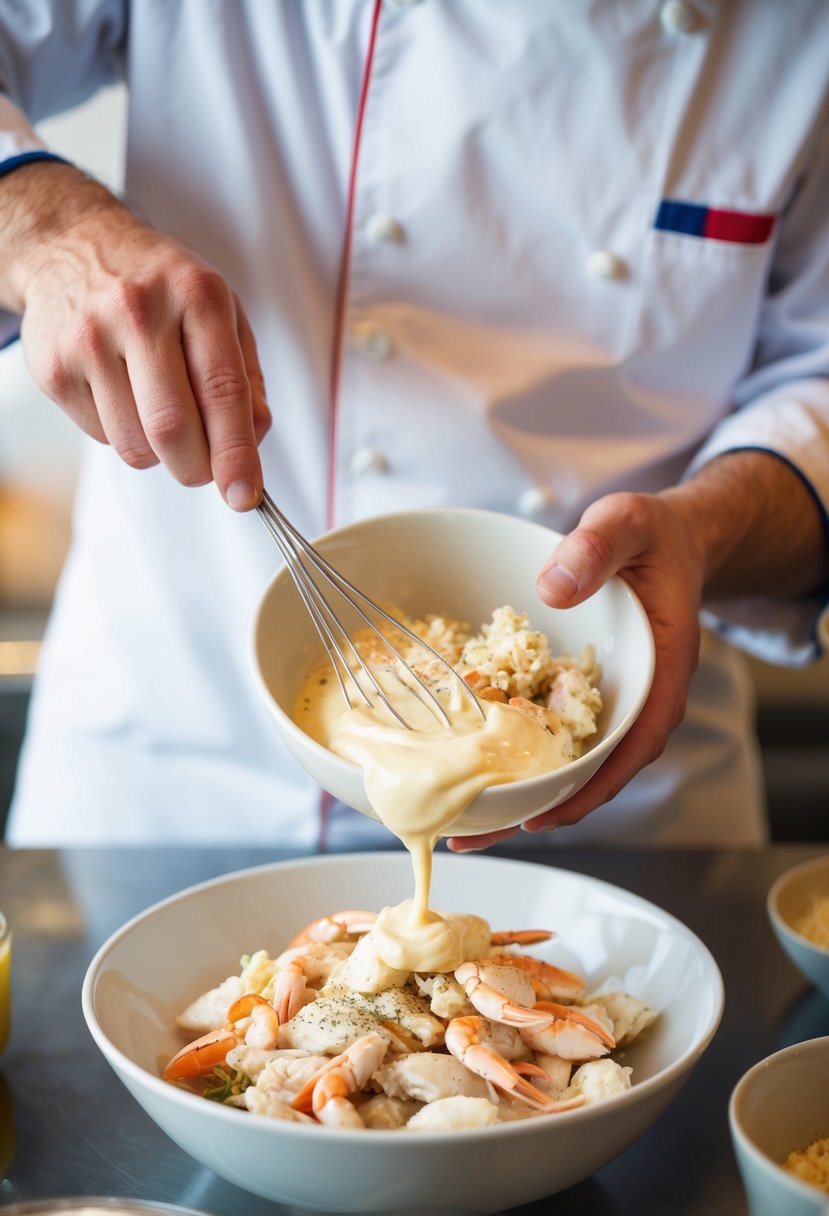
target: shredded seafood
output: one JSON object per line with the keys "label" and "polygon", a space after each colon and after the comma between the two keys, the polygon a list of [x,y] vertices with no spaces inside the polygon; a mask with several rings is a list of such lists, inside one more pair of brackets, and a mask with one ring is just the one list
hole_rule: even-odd
{"label": "shredded seafood", "polygon": [[341,1128],[425,1131],[467,1129],[532,1117],[551,1116],[621,1094],[631,1087],[631,1070],[612,1055],[644,1031],[657,1018],[656,1010],[624,991],[589,992],[584,978],[526,952],[527,946],[553,938],[550,930],[492,931],[484,919],[472,915],[443,914],[461,944],[462,963],[444,972],[423,973],[390,969],[373,947],[374,913],[349,909],[312,922],[275,958],[263,950],[242,958],[241,970],[195,1000],[176,1018],[179,1029],[196,1036],[163,1067],[163,1078],[210,1099],[265,1117]]}

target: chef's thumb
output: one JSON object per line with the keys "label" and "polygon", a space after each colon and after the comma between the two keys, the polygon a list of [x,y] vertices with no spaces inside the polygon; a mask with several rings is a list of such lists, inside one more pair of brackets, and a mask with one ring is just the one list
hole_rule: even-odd
{"label": "chef's thumb", "polygon": [[538,575],[537,591],[542,601],[553,607],[562,608],[578,604],[594,593],[641,551],[644,539],[632,522],[628,513],[621,511],[621,495],[612,495],[594,504],[586,511],[577,528],[561,540]]}

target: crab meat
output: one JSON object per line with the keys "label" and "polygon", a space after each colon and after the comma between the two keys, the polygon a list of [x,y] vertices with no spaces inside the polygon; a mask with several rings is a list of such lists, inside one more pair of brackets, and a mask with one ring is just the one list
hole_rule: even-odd
{"label": "crab meat", "polygon": [[272,1095],[284,1102],[290,1104],[297,1094],[330,1058],[326,1055],[298,1053],[292,1051],[278,1053],[267,1063],[256,1080],[256,1087],[260,1092]]}
{"label": "crab meat", "polygon": [[455,1095],[471,1097],[486,1097],[490,1090],[482,1078],[475,1075],[453,1056],[429,1052],[422,1052],[401,1057],[384,1066],[372,1077],[388,1096],[402,1099],[411,1098],[427,1103]]}
{"label": "crab meat", "polygon": [[339,981],[353,990],[364,994],[376,994],[390,988],[402,988],[408,981],[410,972],[392,968],[379,957],[370,932],[359,940],[339,974]]}
{"label": "crab meat", "polygon": [[407,1128],[417,1131],[440,1131],[469,1129],[492,1125],[498,1120],[498,1108],[487,1099],[457,1095],[450,1097],[442,1098],[426,1105],[408,1121]]}
{"label": "crab meat", "polygon": [[267,1116],[271,1118],[287,1121],[313,1124],[315,1120],[301,1112],[294,1110],[287,1104],[279,1099],[277,1095],[263,1092],[254,1087],[249,1087],[244,1093],[244,1104],[247,1110],[253,1113]]}
{"label": "crab meat", "polygon": [[364,1125],[369,1129],[396,1130],[405,1126],[411,1117],[422,1108],[422,1103],[413,1099],[394,1098],[383,1093],[372,1096],[360,1104],[358,1110]]}
{"label": "crab meat", "polygon": [[393,1033],[383,1031],[382,1022],[392,1022],[400,1026],[424,1047],[430,1047],[443,1042],[444,1030],[443,1023],[433,1016],[426,1001],[410,990],[394,988],[372,995],[361,994],[339,985],[331,985],[322,991],[315,1001],[305,1006],[288,1022],[280,1028],[278,1047],[291,1047],[327,1054],[335,1054],[343,1051],[358,1038],[377,1029],[394,1043]]}
{"label": "crab meat", "polygon": [[413,976],[418,992],[429,1000],[431,1012],[437,1017],[449,1020],[467,1010],[469,1003],[463,988],[452,976],[440,974],[425,976]]}
{"label": "crab meat", "polygon": [[599,1059],[582,1064],[574,1073],[571,1081],[570,1092],[583,1095],[587,1103],[601,1101],[625,1091],[631,1087],[630,1075],[633,1070],[629,1067],[623,1067],[611,1059]]}
{"label": "crab meat", "polygon": [[640,1000],[622,991],[613,991],[590,996],[592,1006],[601,1005],[612,1022],[612,1031],[618,1047],[630,1043],[648,1026],[656,1019],[657,1014],[655,1010]]}
{"label": "crab meat", "polygon": [[567,667],[561,669],[554,678],[546,698],[546,708],[556,713],[562,726],[571,733],[574,740],[583,741],[596,732],[596,719],[602,707],[602,699],[599,690],[591,685],[590,680],[579,667]]}

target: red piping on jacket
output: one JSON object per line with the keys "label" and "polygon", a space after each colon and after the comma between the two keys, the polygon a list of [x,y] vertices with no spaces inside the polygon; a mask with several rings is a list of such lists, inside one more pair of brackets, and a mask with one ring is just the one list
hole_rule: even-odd
{"label": "red piping on jacket", "polygon": [[[339,388],[348,286],[352,228],[360,144],[376,43],[382,0],[375,0],[361,85],[350,168],[345,224],[336,301],[331,367],[329,404],[330,436],[326,515],[326,528],[333,528],[336,472],[336,446]],[[324,790],[320,799],[318,848],[321,853],[326,850],[328,826],[333,797]]]}

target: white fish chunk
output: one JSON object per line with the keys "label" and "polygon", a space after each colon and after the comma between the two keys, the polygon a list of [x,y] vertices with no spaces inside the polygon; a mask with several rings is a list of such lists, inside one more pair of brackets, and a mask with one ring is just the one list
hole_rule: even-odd
{"label": "white fish chunk", "polygon": [[588,1103],[602,1101],[617,1094],[622,1093],[631,1088],[630,1075],[633,1069],[621,1066],[614,1060],[607,1058],[590,1061],[582,1065],[574,1072],[570,1086],[570,1092],[574,1094],[583,1094]]}
{"label": "white fish chunk", "polygon": [[638,999],[622,991],[613,991],[592,995],[589,999],[592,1004],[599,1004],[604,1008],[612,1023],[612,1031],[618,1048],[631,1042],[656,1019],[657,1013],[654,1009]]}
{"label": "white fish chunk", "polygon": [[453,1056],[430,1052],[419,1052],[400,1057],[379,1069],[372,1078],[391,1098],[413,1098],[426,1103],[430,1103],[442,1098],[460,1095],[470,1097],[487,1097],[489,1089],[485,1080],[473,1073],[460,1061]]}
{"label": "white fish chunk", "polygon": [[246,1090],[244,1096],[246,1109],[255,1114],[264,1115],[271,1118],[302,1123],[313,1123],[316,1121],[301,1112],[293,1110],[290,1105],[282,1101],[274,1094],[266,1093],[253,1086]]}
{"label": "white fish chunk", "polygon": [[408,1121],[407,1128],[416,1131],[437,1131],[460,1130],[492,1125],[498,1120],[498,1110],[488,1099],[460,1096],[441,1098],[426,1105]]}

